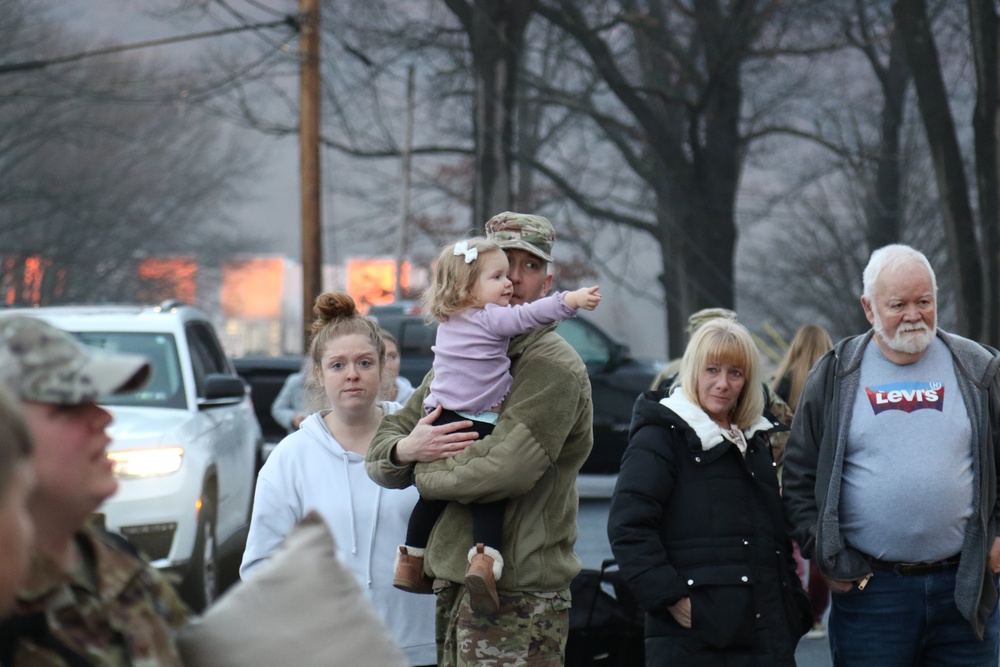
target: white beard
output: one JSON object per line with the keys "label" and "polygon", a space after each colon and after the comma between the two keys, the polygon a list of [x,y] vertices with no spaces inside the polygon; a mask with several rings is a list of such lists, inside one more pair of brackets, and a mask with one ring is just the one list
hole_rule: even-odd
{"label": "white beard", "polygon": [[[930,345],[933,340],[935,333],[925,322],[911,323],[900,323],[892,339],[887,336],[877,310],[873,309],[874,320],[873,325],[875,332],[884,343],[892,350],[906,354],[918,354],[924,352]],[[904,335],[905,332],[918,331],[922,333],[914,335]]]}

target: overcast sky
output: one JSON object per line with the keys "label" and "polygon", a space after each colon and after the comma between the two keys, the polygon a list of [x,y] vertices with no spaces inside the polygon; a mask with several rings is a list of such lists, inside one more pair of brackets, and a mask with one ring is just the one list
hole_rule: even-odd
{"label": "overcast sky", "polygon": [[[247,201],[231,215],[246,233],[260,241],[256,244],[261,254],[277,254],[299,259],[301,245],[299,204],[298,147],[296,137],[275,138],[248,131],[248,136],[267,156],[254,187],[248,189]],[[176,25],[144,16],[134,8],[152,0],[53,0],[59,20],[83,41],[86,49],[180,35],[195,31],[219,28],[219,22],[194,27],[188,22]],[[603,326],[608,332],[632,346],[633,351],[640,355],[660,356],[664,354],[663,318],[643,314],[644,326],[638,327],[632,315],[634,298],[613,281],[604,280],[601,291],[606,297],[601,309],[587,316]],[[351,255],[382,254],[370,244],[361,248],[354,247],[365,240],[350,238],[350,233],[327,231],[345,226],[345,221],[358,216],[349,200],[329,194],[331,184],[345,175],[333,173],[337,165],[324,164],[324,179],[327,191],[323,203],[325,261],[342,261]],[[629,258],[655,275],[658,265],[654,247],[644,240],[629,251],[621,253],[621,262]],[[170,59],[195,57],[209,40],[149,49],[157,56]],[[253,40],[258,38],[248,32],[235,36],[210,40],[216,44],[229,40]],[[272,6],[295,6],[290,0],[254,0]],[[385,234],[377,238],[385,247]],[[615,266],[617,272],[625,269]],[[38,54],[44,56],[62,54]]]}
{"label": "overcast sky", "polygon": [[[298,145],[295,137],[276,138],[247,131],[247,139],[256,145],[266,157],[259,173],[258,181],[243,206],[232,212],[232,216],[248,234],[260,239],[260,251],[285,255],[296,259],[300,256],[299,212]],[[60,0],[55,13],[69,30],[79,38],[87,49],[175,36],[193,32],[190,24],[174,25],[147,17],[137,11],[133,0]],[[205,43],[194,41],[149,49],[155,55],[166,58],[182,58],[194,56]],[[195,28],[194,31],[215,29],[219,26],[213,24]],[[224,39],[253,39],[249,34]],[[65,54],[37,54],[41,57]],[[325,219],[331,215],[326,206]]]}

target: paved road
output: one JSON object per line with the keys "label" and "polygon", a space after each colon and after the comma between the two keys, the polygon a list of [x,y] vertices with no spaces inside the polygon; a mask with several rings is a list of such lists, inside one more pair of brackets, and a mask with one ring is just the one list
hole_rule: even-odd
{"label": "paved road", "polygon": [[[579,537],[576,550],[586,569],[599,569],[602,561],[612,557],[606,531],[609,502],[604,499],[583,499],[581,503],[578,523]],[[827,639],[812,640],[802,639],[796,651],[796,660],[798,667],[832,667]]]}
{"label": "paved road", "polygon": [[[579,530],[579,537],[576,550],[586,569],[599,569],[602,561],[612,557],[606,531],[609,502],[607,498],[613,488],[613,480],[590,480],[586,489],[580,488],[587,496],[600,496],[596,498],[590,497],[581,500],[578,524]],[[798,667],[832,667],[827,640],[809,640],[803,639],[798,646],[796,657]],[[223,560],[220,564],[221,582],[224,588],[238,580],[238,570],[241,552]]]}

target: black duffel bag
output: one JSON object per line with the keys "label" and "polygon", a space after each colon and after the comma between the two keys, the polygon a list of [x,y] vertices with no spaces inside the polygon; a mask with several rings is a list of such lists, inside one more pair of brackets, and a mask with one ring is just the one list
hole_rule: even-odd
{"label": "black duffel bag", "polygon": [[572,604],[566,652],[566,667],[606,666],[611,667],[644,667],[644,615],[634,597],[622,581],[614,559],[602,561],[601,570],[582,570],[571,583]]}

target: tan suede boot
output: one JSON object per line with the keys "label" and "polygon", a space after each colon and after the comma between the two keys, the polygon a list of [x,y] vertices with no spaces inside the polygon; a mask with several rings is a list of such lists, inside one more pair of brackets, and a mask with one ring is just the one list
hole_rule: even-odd
{"label": "tan suede boot", "polygon": [[469,552],[469,562],[465,582],[469,595],[470,605],[476,613],[487,615],[494,615],[499,610],[499,600],[496,585],[502,574],[503,562],[502,555],[495,549],[478,543]]}
{"label": "tan suede boot", "polygon": [[424,574],[424,549],[400,545],[394,563],[395,573],[393,586],[404,591],[420,594],[433,594],[432,580]]}

